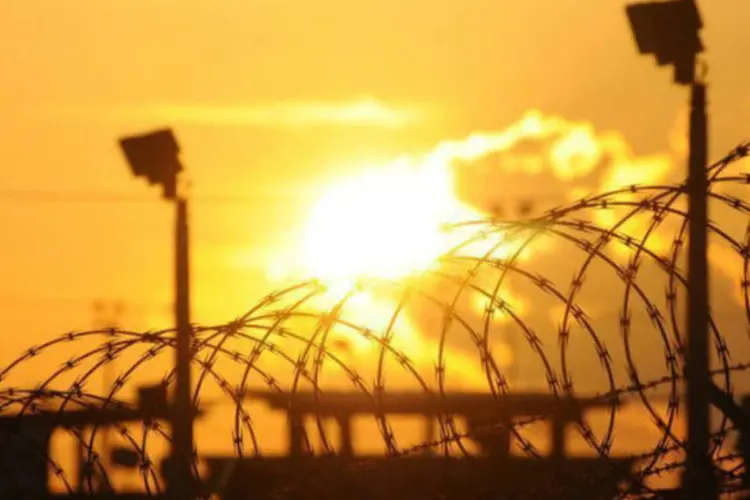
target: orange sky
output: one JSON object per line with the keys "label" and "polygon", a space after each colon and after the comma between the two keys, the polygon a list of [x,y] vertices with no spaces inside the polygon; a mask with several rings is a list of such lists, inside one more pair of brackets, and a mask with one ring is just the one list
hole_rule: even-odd
{"label": "orange sky", "polygon": [[[656,68],[653,59],[637,55],[621,1],[583,0],[296,0],[0,0],[0,327],[2,334],[0,366],[26,347],[69,330],[92,327],[94,299],[127,303],[122,325],[137,330],[171,324],[172,210],[142,179],[133,179],[115,143],[120,136],[167,125],[175,127],[192,186],[193,296],[195,321],[219,324],[242,314],[275,286],[266,273],[279,254],[301,243],[308,217],[323,189],[345,176],[357,175],[364,165],[383,164],[403,154],[419,155],[446,141],[463,139],[477,132],[505,130],[532,109],[618,134],[636,156],[668,154],[671,136],[682,127],[688,92],[671,84],[671,70]],[[750,135],[750,73],[743,64],[750,47],[747,0],[698,0],[707,26],[703,33],[710,65],[711,157],[715,158]],[[519,193],[544,196],[552,189],[573,189],[562,181],[515,178],[512,186],[502,178],[485,186],[481,203],[501,202]],[[660,355],[643,336],[640,366],[663,370],[651,356]],[[597,363],[575,367],[580,381]],[[615,362],[622,371],[624,355],[614,347]],[[556,255],[548,258],[544,265],[557,266]],[[106,198],[91,202],[90,193]]]}
{"label": "orange sky", "polygon": [[[475,131],[503,129],[531,108],[621,132],[638,154],[662,151],[687,99],[685,91],[670,85],[671,74],[636,54],[621,3],[586,0],[536,0],[527,2],[386,0],[292,2],[288,0],[37,1],[2,0],[0,8],[0,190],[121,193],[138,199],[127,203],[58,202],[0,197],[0,319],[9,352],[67,329],[88,327],[92,321],[91,300],[126,300],[129,312],[122,322],[136,327],[169,321],[171,270],[171,212],[154,190],[131,178],[114,142],[120,135],[173,124],[182,144],[195,195],[230,195],[244,198],[240,202],[193,203],[195,318],[202,322],[220,322],[240,314],[272,286],[263,272],[275,252],[296,243],[320,186],[351,172],[354,165],[384,161],[400,154],[423,152],[445,139],[462,138]],[[750,8],[739,1],[700,2],[707,26],[703,36],[710,51],[712,157],[748,136],[750,74],[739,63],[750,44],[743,22]]]}

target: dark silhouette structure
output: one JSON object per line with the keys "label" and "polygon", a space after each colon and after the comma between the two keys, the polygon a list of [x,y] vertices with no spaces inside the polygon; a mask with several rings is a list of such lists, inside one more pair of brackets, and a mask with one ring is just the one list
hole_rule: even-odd
{"label": "dark silhouette structure", "polygon": [[[97,470],[102,464],[101,460],[90,461],[84,430],[94,427],[103,429],[116,424],[168,421],[173,418],[173,411],[168,403],[165,386],[141,387],[137,406],[131,407],[123,404],[111,403],[104,408],[96,407],[63,411],[35,409],[34,413],[0,416],[0,464],[2,468],[0,475],[0,499],[84,498],[113,498],[111,490],[105,484],[101,484],[103,475]],[[63,428],[80,437],[77,443],[77,492],[56,494],[50,493],[48,479],[50,472],[54,473],[53,464],[49,462],[52,435]],[[129,449],[114,449],[108,461],[118,466],[135,469],[140,465],[141,457]],[[114,498],[131,499],[153,498],[145,492],[117,494]],[[101,494],[91,493],[91,489],[100,490]]]}
{"label": "dark silhouette structure", "polygon": [[[288,456],[247,458],[207,456],[208,473],[200,490],[193,484],[192,497],[215,493],[223,500],[286,498],[464,498],[466,493],[480,485],[503,498],[531,495],[535,498],[579,498],[584,492],[587,498],[611,498],[616,494],[618,483],[629,477],[632,460],[570,457],[565,451],[565,432],[567,427],[581,422],[585,411],[605,406],[602,401],[558,399],[546,394],[520,394],[495,397],[488,394],[459,393],[446,397],[404,393],[391,394],[376,402],[357,393],[300,394],[268,393],[248,395],[266,401],[272,409],[287,411],[290,446]],[[79,443],[77,492],[52,494],[48,486],[50,464],[47,459],[53,432],[63,428],[82,434],[84,429],[133,422],[172,421],[173,409],[167,402],[165,385],[141,389],[137,408],[114,405],[110,408],[41,412],[35,414],[0,417],[0,441],[3,450],[2,465],[14,480],[0,482],[0,495],[4,498],[35,499],[58,498],[142,499],[153,498],[153,494],[144,492],[113,492],[104,486],[91,488],[100,478],[96,469],[102,462],[91,462],[85,439]],[[425,422],[425,444],[434,441],[436,422],[447,417],[465,419],[468,426],[467,439],[478,444],[483,452],[477,457],[441,456],[437,449],[427,446],[424,452],[408,458],[395,459],[384,456],[356,457],[350,422],[356,415],[419,415]],[[539,418],[550,423],[551,454],[542,458],[514,456],[509,452],[514,419],[522,416]],[[341,433],[341,447],[334,456],[314,456],[306,449],[302,421],[305,416],[334,417]],[[118,466],[137,471],[143,457],[126,449],[114,449],[108,461]],[[169,484],[169,458],[161,465]]]}
{"label": "dark silhouette structure", "polygon": [[691,87],[688,176],[687,187],[689,208],[688,277],[689,284],[687,307],[688,332],[687,343],[687,385],[686,392],[688,431],[688,460],[684,483],[685,494],[690,498],[703,499],[715,498],[717,494],[711,454],[710,389],[709,293],[708,238],[708,182],[707,160],[708,150],[706,100],[706,86],[702,76],[695,78],[696,56],[703,51],[703,45],[699,37],[702,21],[694,0],[673,0],[665,2],[640,3],[628,6],[627,12],[640,53],[655,55],[658,65],[673,65],[675,83]]}
{"label": "dark silhouette structure", "polygon": [[[628,478],[632,461],[628,458],[603,460],[599,457],[586,458],[569,456],[566,451],[566,432],[569,426],[581,423],[585,411],[608,406],[608,402],[583,399],[573,400],[559,399],[547,394],[513,394],[498,396],[482,393],[454,393],[444,396],[415,393],[389,393],[380,398],[370,398],[358,393],[334,392],[319,393],[307,392],[296,393],[252,392],[247,397],[264,400],[272,409],[284,411],[287,415],[289,447],[287,456],[266,458],[254,457],[240,460],[206,456],[210,471],[208,483],[209,489],[220,491],[222,500],[236,500],[254,498],[274,498],[279,495],[291,498],[463,498],[480,484],[495,498],[513,498],[525,496],[536,498],[612,498],[617,491],[618,483]],[[356,458],[352,422],[355,416],[379,416],[409,415],[423,418],[423,443],[436,441],[435,429],[439,421],[466,420],[468,440],[478,444],[482,452],[476,458],[441,455],[439,449],[426,446],[422,452],[408,458],[394,459],[382,455]],[[549,423],[551,451],[547,457],[523,457],[510,454],[514,421],[521,417],[535,417]],[[340,436],[340,447],[333,456],[314,456],[307,445],[303,423],[306,417],[334,419]]]}
{"label": "dark silhouette structure", "polygon": [[175,500],[190,500],[193,496],[192,474],[190,469],[195,448],[192,421],[195,411],[191,399],[191,343],[193,337],[191,323],[188,203],[186,195],[179,190],[179,175],[183,168],[179,158],[180,148],[171,129],[162,129],[150,133],[121,139],[120,145],[135,177],[145,177],[149,183],[162,186],[164,199],[175,202],[174,290],[175,296],[174,304],[175,324],[177,328],[175,359],[176,376],[175,405],[177,409],[172,415],[174,468],[173,488],[169,495]]}

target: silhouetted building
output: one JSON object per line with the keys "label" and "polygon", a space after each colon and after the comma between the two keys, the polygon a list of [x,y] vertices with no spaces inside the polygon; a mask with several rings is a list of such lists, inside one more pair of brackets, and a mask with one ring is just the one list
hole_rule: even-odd
{"label": "silhouetted building", "polygon": [[[619,482],[627,477],[632,464],[628,459],[571,457],[566,454],[565,433],[570,425],[581,421],[583,412],[608,404],[591,400],[564,400],[545,394],[518,394],[499,396],[488,394],[459,393],[444,397],[419,393],[390,393],[377,400],[358,393],[256,393],[247,396],[264,400],[273,408],[287,413],[289,448],[287,457],[254,457],[238,460],[219,457],[205,457],[209,466],[209,488],[221,492],[221,500],[236,500],[254,498],[504,498],[523,496],[534,498],[613,498]],[[424,441],[437,439],[434,433],[438,419],[447,415],[465,420],[472,440],[479,445],[482,452],[479,456],[447,456],[439,454],[441,447],[428,448],[433,453],[419,453],[399,458],[379,456],[354,456],[352,419],[362,415],[374,417],[389,415],[415,415],[424,419]],[[511,424],[517,417],[541,416],[550,424],[551,453],[545,458],[516,456],[510,454]],[[305,445],[303,422],[309,416],[333,419],[339,428],[340,448],[335,456],[313,456]]]}
{"label": "silhouetted building", "polygon": [[[566,429],[582,421],[584,412],[610,404],[602,401],[559,399],[547,394],[518,394],[495,396],[488,394],[461,393],[442,396],[419,393],[390,393],[377,398],[349,392],[289,393],[253,392],[247,397],[263,399],[272,409],[285,411],[288,422],[289,451],[285,456],[265,457],[203,456],[208,468],[203,487],[223,500],[286,498],[324,499],[353,498],[389,499],[442,498],[613,498],[619,482],[628,478],[632,463],[629,459],[568,456],[566,448]],[[55,494],[49,493],[50,445],[53,433],[60,428],[78,430],[137,422],[170,421],[170,409],[164,385],[140,390],[137,408],[109,404],[103,408],[45,411],[37,409],[34,413],[0,417],[0,498],[26,499],[67,498],[152,499],[147,493],[111,493],[106,488],[92,494],[88,486],[96,477],[96,465],[89,465],[86,441],[79,443],[77,491]],[[413,415],[423,420],[423,442],[435,441],[438,423],[448,417],[465,421],[469,438],[481,450],[477,456],[453,456],[441,453],[441,445],[425,446],[424,452],[401,457],[357,455],[352,428],[352,420],[359,415],[376,419],[397,415]],[[511,453],[512,422],[521,417],[538,417],[549,423],[550,452],[545,457],[515,456]],[[336,421],[340,445],[335,455],[317,456],[310,452],[303,427],[304,420],[311,416]],[[138,471],[141,457],[134,451],[115,448],[106,462]],[[168,472],[168,458],[160,469]]]}
{"label": "silhouetted building", "polygon": [[[165,386],[143,387],[139,392],[138,406],[134,408],[115,402],[97,407],[69,410],[44,409],[36,408],[17,415],[0,415],[0,499],[94,498],[143,499],[152,497],[144,493],[120,494],[114,497],[103,489],[101,494],[86,493],[86,485],[98,480],[97,464],[89,462],[84,430],[94,427],[100,428],[131,422],[146,422],[169,419],[169,408]],[[78,443],[77,491],[55,494],[50,493],[49,476],[55,469],[55,465],[51,460],[51,438],[58,429],[70,429],[82,438]],[[109,461],[130,468],[138,467],[141,458],[133,451],[125,449],[115,449]]]}

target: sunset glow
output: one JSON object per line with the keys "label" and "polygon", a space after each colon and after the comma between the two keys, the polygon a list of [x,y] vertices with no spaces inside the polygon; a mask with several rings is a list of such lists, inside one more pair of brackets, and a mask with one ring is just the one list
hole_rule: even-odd
{"label": "sunset glow", "polygon": [[416,166],[400,161],[384,167],[369,169],[364,175],[339,182],[327,190],[312,211],[305,231],[304,248],[305,265],[313,276],[326,280],[347,280],[363,276],[395,279],[425,269],[441,254],[449,248],[452,240],[441,227],[446,223],[481,217],[478,213],[461,204],[454,196],[450,171],[445,164],[432,163]]}
{"label": "sunset glow", "polygon": [[[302,273],[329,282],[349,282],[358,277],[400,278],[425,269],[439,256],[458,242],[459,238],[442,230],[443,225],[482,218],[489,215],[460,202],[454,180],[456,172],[492,160],[493,155],[503,154],[495,168],[517,176],[507,184],[489,184],[482,187],[500,205],[535,181],[537,175],[546,173],[564,189],[559,195],[568,198],[589,194],[592,190],[613,189],[636,183],[654,182],[665,176],[670,164],[666,155],[634,159],[627,144],[619,134],[610,132],[598,133],[590,123],[576,122],[530,110],[516,122],[502,130],[494,132],[476,132],[462,139],[441,141],[428,153],[420,157],[405,156],[385,164],[351,167],[357,174],[334,182],[325,188],[310,213],[305,227],[301,260]],[[495,250],[495,256],[510,254],[509,247]],[[583,182],[578,186],[565,183]]]}
{"label": "sunset glow", "polygon": [[157,120],[163,116],[168,116],[178,123],[188,123],[214,125],[261,126],[291,129],[301,129],[325,125],[369,126],[389,128],[401,128],[422,119],[421,110],[391,106],[372,98],[361,98],[340,102],[329,102],[285,101],[261,103],[250,105],[189,105],[183,104],[135,106],[105,110],[65,110],[70,115],[83,115],[90,114],[103,118],[118,120]]}
{"label": "sunset glow", "polygon": [[750,49],[750,1],[668,0],[498,2],[494,0],[454,1],[95,1],[0,0],[0,128],[0,205],[0,323],[5,333],[0,358],[0,498],[259,499],[293,498],[397,500],[420,498],[743,498],[750,499],[750,73],[739,61]]}

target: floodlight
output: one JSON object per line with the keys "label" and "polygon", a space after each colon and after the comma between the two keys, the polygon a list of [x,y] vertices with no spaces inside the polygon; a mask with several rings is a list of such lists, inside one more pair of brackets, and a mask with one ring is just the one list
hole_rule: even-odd
{"label": "floodlight", "polygon": [[[191,344],[193,333],[190,318],[189,253],[188,198],[177,195],[177,176],[183,168],[179,159],[180,148],[171,129],[166,128],[120,139],[119,144],[135,177],[145,177],[150,184],[162,185],[164,198],[175,201],[175,315],[176,329],[175,362],[176,385],[173,405],[168,402],[166,386],[143,387],[139,391],[139,409],[154,416],[163,416],[167,412],[172,428],[172,455],[176,464],[174,480],[168,485],[168,497],[182,500],[195,498],[191,466],[194,448],[193,421],[196,414],[191,397],[191,373],[190,369],[192,357]],[[129,455],[114,458],[125,464],[131,463]]]}
{"label": "floodlight", "polygon": [[700,15],[694,0],[671,0],[667,1],[631,4],[625,8],[640,53],[654,55],[659,66],[674,64],[674,81],[679,84],[692,84],[694,79],[695,56],[704,49],[698,33],[703,26]]}
{"label": "floodlight", "polygon": [[158,184],[162,186],[164,191],[163,196],[167,199],[174,199],[176,195],[177,174],[183,169],[178,157],[179,151],[179,146],[171,129],[163,129],[144,134],[120,139],[120,145],[134,175],[138,177],[145,177],[151,185]]}

